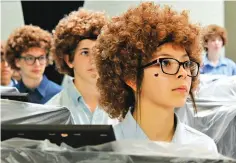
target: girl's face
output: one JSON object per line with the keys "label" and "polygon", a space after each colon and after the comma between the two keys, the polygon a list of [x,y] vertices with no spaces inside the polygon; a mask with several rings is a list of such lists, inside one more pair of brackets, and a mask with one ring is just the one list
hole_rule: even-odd
{"label": "girl's face", "polygon": [[[187,96],[188,96],[190,91],[191,83],[192,78],[189,76],[198,74],[198,64],[195,62],[191,62],[184,48],[180,46],[171,43],[167,43],[157,48],[153,58],[150,62],[157,60],[157,63],[148,66],[144,68],[144,74],[141,89],[141,99],[144,99],[149,102],[162,107],[169,108],[181,107],[185,104]],[[183,65],[179,66],[179,62],[185,62]]]}

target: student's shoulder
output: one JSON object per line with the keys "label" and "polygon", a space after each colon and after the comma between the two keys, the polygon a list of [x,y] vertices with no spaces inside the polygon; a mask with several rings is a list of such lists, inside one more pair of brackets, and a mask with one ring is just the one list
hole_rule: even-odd
{"label": "student's shoulder", "polygon": [[62,90],[62,87],[56,83],[50,80],[49,81],[49,89],[52,89],[59,92]]}
{"label": "student's shoulder", "polygon": [[229,65],[234,66],[236,66],[236,63],[232,60],[228,58],[225,58],[225,59]]}
{"label": "student's shoulder", "polygon": [[46,104],[49,105],[60,105],[62,101],[63,91],[62,91],[58,93],[51,98]]}
{"label": "student's shoulder", "polygon": [[20,82],[16,83],[12,86],[18,88],[20,87],[19,84],[19,83]]}
{"label": "student's shoulder", "polygon": [[189,135],[197,137],[203,137],[209,139],[207,138],[212,139],[210,137],[195,129],[187,125],[183,124],[182,124],[184,128],[188,135]]}
{"label": "student's shoulder", "polygon": [[14,84],[13,87],[16,87],[18,90],[19,91],[23,93],[24,91],[24,85],[23,87],[24,83],[23,85],[22,81],[19,82]]}

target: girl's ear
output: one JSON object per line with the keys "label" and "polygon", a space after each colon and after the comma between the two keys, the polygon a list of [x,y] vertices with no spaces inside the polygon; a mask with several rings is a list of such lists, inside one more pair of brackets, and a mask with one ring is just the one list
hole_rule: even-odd
{"label": "girl's ear", "polygon": [[124,82],[134,90],[132,91],[135,91],[136,93],[137,87],[136,89],[136,85],[133,81],[129,80]]}

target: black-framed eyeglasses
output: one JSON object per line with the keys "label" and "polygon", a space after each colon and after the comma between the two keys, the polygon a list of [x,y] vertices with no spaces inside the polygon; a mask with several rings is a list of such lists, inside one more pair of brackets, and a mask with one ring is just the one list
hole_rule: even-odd
{"label": "black-framed eyeglasses", "polygon": [[181,64],[186,71],[188,76],[191,77],[196,77],[198,73],[200,64],[194,61],[188,60],[190,61],[181,62],[173,58],[159,58],[141,67],[143,69],[153,65],[157,65],[161,67],[162,72],[169,75],[176,75],[179,71]]}
{"label": "black-framed eyeglasses", "polygon": [[18,58],[25,59],[23,60],[27,63],[25,64],[32,65],[36,62],[37,59],[39,61],[40,65],[43,65],[47,63],[47,56],[45,55],[43,55],[38,57],[30,56],[24,56],[26,57],[21,56]]}

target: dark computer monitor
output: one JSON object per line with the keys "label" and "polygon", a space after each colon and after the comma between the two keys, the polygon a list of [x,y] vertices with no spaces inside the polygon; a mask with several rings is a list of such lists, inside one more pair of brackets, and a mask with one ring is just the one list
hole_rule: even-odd
{"label": "dark computer monitor", "polygon": [[23,93],[11,92],[2,92],[1,95],[1,99],[7,99],[12,100],[25,102],[29,102],[28,94],[27,93]]}
{"label": "dark computer monitor", "polygon": [[56,144],[59,145],[63,142],[72,147],[76,148],[88,145],[97,145],[102,144],[113,141],[115,140],[115,136],[114,134],[113,127],[110,125],[35,125],[18,125],[2,124],[1,127],[1,141],[16,137],[37,140],[43,140],[47,139],[51,142]]}

